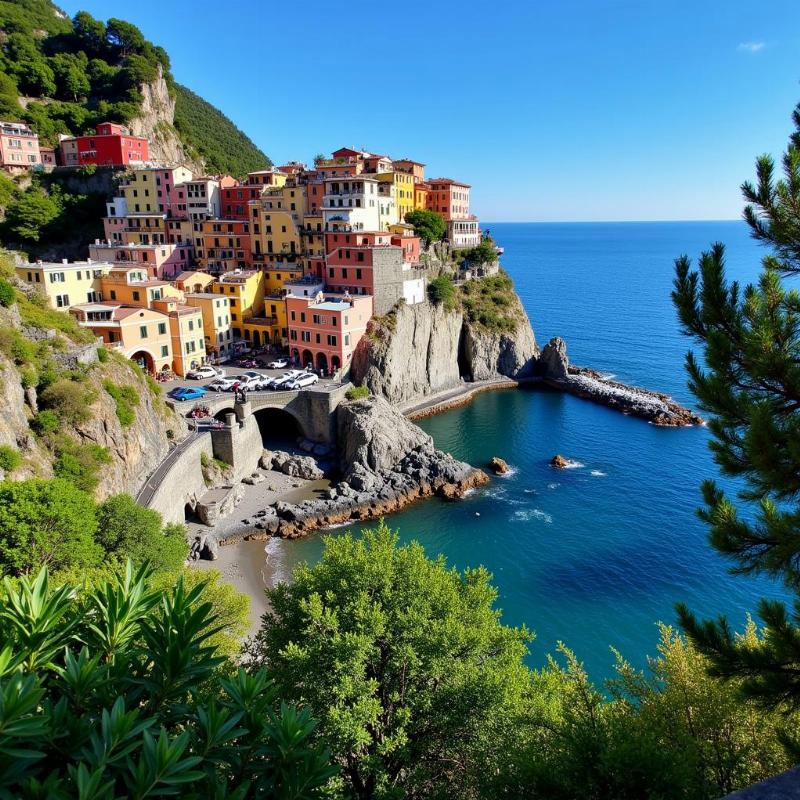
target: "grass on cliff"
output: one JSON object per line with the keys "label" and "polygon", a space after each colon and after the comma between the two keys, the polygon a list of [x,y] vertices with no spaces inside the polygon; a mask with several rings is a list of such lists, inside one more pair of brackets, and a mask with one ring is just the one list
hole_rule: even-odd
{"label": "grass on cliff", "polygon": [[504,333],[514,333],[520,321],[520,308],[518,299],[515,293],[512,280],[503,270],[497,274],[478,279],[467,281],[461,285],[459,295],[460,304],[467,319],[472,323],[489,331]]}

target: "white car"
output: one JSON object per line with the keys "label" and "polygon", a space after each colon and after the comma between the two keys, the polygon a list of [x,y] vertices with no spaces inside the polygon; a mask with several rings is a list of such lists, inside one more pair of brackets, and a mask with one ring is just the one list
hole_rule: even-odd
{"label": "white car", "polygon": [[221,377],[223,378],[218,378],[210,383],[205,388],[215,392],[232,391],[240,382],[238,378],[228,377]]}
{"label": "white car", "polygon": [[189,379],[198,380],[210,378],[220,378],[225,376],[225,371],[210,365],[205,365],[191,370],[185,375]]}
{"label": "white car", "polygon": [[257,373],[248,372],[238,376],[239,384],[236,389],[243,389],[247,391],[257,390],[264,381],[264,376]]}
{"label": "white car", "polygon": [[301,370],[291,370],[278,377],[271,380],[268,385],[270,389],[280,389],[285,388],[285,384],[306,373]]}
{"label": "white car", "polygon": [[310,386],[318,382],[319,379],[317,375],[310,373],[305,373],[297,377],[287,383],[285,387],[290,390],[296,390]]}
{"label": "white car", "polygon": [[268,363],[268,368],[273,369],[281,369],[286,368],[289,364],[288,359],[279,358]]}

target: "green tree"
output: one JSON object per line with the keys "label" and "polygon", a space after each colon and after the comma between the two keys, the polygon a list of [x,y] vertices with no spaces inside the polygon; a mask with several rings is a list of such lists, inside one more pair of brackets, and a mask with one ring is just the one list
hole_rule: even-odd
{"label": "green tree", "polygon": [[27,189],[16,202],[9,206],[3,226],[12,239],[23,242],[38,242],[47,226],[57,218],[61,210],[59,203],[54,199],[46,194],[37,186],[32,186]]}
{"label": "green tree", "polygon": [[138,54],[144,49],[145,41],[144,37],[138,27],[126,21],[116,18],[112,18],[108,20],[106,27],[106,36],[107,40],[113,47],[117,48],[120,56],[125,57],[134,54]]}
{"label": "green tree", "polygon": [[446,224],[443,217],[438,213],[434,211],[425,209],[420,209],[409,212],[405,215],[405,221],[414,227],[415,234],[423,239],[426,246],[428,246],[433,242],[441,240],[444,236],[446,231]]}
{"label": "green tree", "polygon": [[74,566],[93,566],[99,562],[103,552],[95,540],[97,525],[94,503],[91,498],[68,481],[60,479],[48,480],[33,479],[19,482],[9,481],[0,482],[0,564],[4,570],[19,574],[39,569],[43,565],[56,569]]}
{"label": "green tree", "polygon": [[73,18],[73,33],[77,47],[91,57],[103,56],[109,47],[106,37],[106,25],[101,21],[96,19],[86,11],[79,11]]}
{"label": "green tree", "polygon": [[54,74],[58,89],[58,96],[75,101],[87,96],[91,90],[91,85],[87,74],[88,60],[84,53],[76,54],[59,53],[50,58],[49,62]]}
{"label": "green tree", "polygon": [[311,742],[315,725],[308,712],[282,703],[263,671],[223,677],[218,669],[224,660],[210,643],[218,625],[201,583],[189,590],[180,578],[176,585],[156,591],[149,587],[147,567],[135,571],[129,563],[126,571],[102,582],[97,588],[81,595],[70,584],[52,588],[47,570],[12,583],[6,579],[0,611],[0,795],[6,797],[90,798],[179,796],[188,800],[225,797],[243,800],[262,797],[301,800],[317,798],[335,772],[323,745]]}
{"label": "green tree", "polygon": [[266,613],[254,649],[255,660],[267,666],[282,696],[308,704],[320,721],[320,731],[330,744],[352,796],[360,798],[448,797],[473,797],[504,756],[506,734],[520,712],[530,675],[522,660],[532,638],[526,630],[502,626],[495,604],[496,592],[485,569],[469,570],[462,574],[447,568],[442,558],[430,561],[418,543],[398,547],[396,536],[383,525],[358,540],[348,536],[327,539],[322,560],[314,567],[300,566],[291,582],[267,591],[272,609]]}
{"label": "green tree", "polygon": [[800,491],[800,294],[784,287],[780,273],[800,272],[800,106],[793,117],[798,128],[783,157],[783,179],[775,179],[773,161],[768,155],[757,159],[757,185],[745,183],[742,188],[748,204],[744,214],[755,237],[773,250],[765,257],[759,282],[744,289],[726,280],[723,245],[717,244],[700,256],[699,271],[693,271],[687,257],[677,259],[674,299],[684,331],[702,346],[705,366],[690,352],[686,361],[691,389],[710,416],[713,455],[723,474],[736,477],[744,483],[738,504],[711,480],[703,483],[704,509],[699,513],[709,525],[711,544],[733,562],[732,571],[741,575],[763,573],[782,580],[796,594],[791,612],[781,602],[762,600],[757,611],[766,628],[763,638],[754,641],[737,637],[725,619],[700,622],[683,606],[678,607],[682,625],[699,648],[711,659],[713,673],[726,678],[743,678],[743,692],[768,704],[800,708]]}
{"label": "green tree", "polygon": [[186,559],[188,550],[183,526],[163,526],[161,516],[155,511],[139,506],[130,495],[120,494],[108,498],[100,504],[97,510],[97,540],[107,553],[118,556],[122,560],[129,557],[136,565],[148,562],[158,571],[177,571]]}

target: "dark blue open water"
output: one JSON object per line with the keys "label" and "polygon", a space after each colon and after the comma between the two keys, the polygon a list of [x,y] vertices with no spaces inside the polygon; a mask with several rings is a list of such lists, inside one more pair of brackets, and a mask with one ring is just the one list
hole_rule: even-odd
{"label": "dark blue open water", "polygon": [[[442,553],[457,567],[484,564],[494,575],[506,623],[525,623],[537,633],[530,662],[538,666],[561,639],[576,651],[596,680],[611,674],[611,644],[637,666],[656,650],[656,621],[674,622],[674,603],[681,599],[702,615],[726,613],[739,628],[760,595],[781,596],[782,590],[766,580],[729,576],[725,562],[708,546],[705,526],[695,517],[701,479],[718,474],[706,446],[708,435],[704,428],[664,430],[570,396],[524,389],[481,395],[469,406],[422,421],[440,448],[479,466],[496,454],[513,464],[513,473],[457,503],[427,500],[388,520],[404,540],[417,538],[431,555]],[[729,276],[746,282],[756,278],[762,253],[741,222],[700,222],[696,223],[491,224],[495,239],[505,247],[504,265],[514,279],[541,345],[556,334],[567,339],[571,360],[617,376],[621,380],[669,392],[680,401],[691,405],[682,360],[691,342],[680,334],[669,296],[675,257],[686,252],[694,258],[716,240],[727,243]],[[323,535],[281,545],[283,566],[320,557]],[[557,451],[583,464],[580,468],[555,472],[547,463]]]}

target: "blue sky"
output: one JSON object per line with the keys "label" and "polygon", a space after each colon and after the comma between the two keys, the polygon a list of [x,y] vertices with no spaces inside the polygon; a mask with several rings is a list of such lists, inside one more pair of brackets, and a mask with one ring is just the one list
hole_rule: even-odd
{"label": "blue sky", "polygon": [[429,175],[458,177],[473,185],[473,210],[486,220],[566,220],[720,219],[740,216],[739,184],[752,175],[754,156],[763,152],[781,153],[791,128],[790,112],[800,97],[800,4],[795,0],[766,0],[758,6],[743,0],[535,0],[488,3],[425,0],[386,5],[353,0],[345,5],[315,0],[280,2],[273,0],[138,0],[134,3],[110,0],[59,3],[71,15],[82,8],[103,19],[118,16],[139,25],[147,37],[168,49],[175,77],[224,111],[276,162],[312,159],[315,154],[345,145],[425,161]]}

